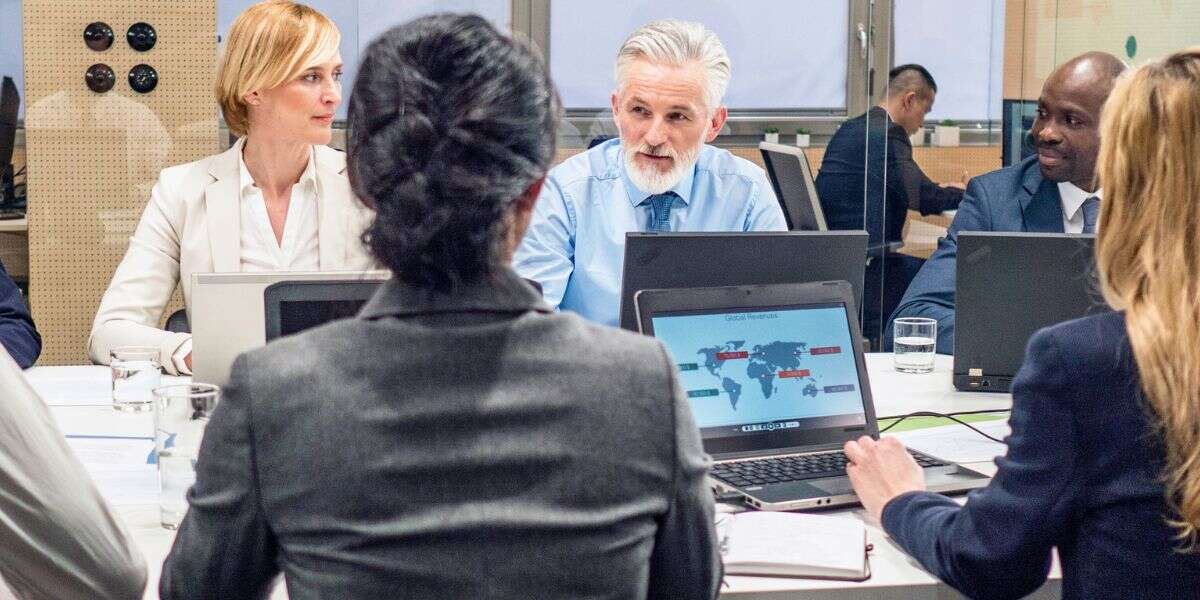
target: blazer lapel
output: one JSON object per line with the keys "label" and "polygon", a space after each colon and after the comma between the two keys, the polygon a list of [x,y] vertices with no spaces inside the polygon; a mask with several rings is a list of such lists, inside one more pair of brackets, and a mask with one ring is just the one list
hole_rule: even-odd
{"label": "blazer lapel", "polygon": [[1026,194],[1021,201],[1022,221],[1023,231],[1038,232],[1062,233],[1064,230],[1061,200],[1056,183],[1042,178],[1036,159],[1027,165],[1023,185]]}
{"label": "blazer lapel", "polygon": [[214,159],[210,164],[209,173],[215,180],[205,188],[205,205],[207,217],[208,236],[211,250],[214,272],[240,272],[240,206],[239,173],[238,163],[243,142],[240,138],[234,146]]}
{"label": "blazer lapel", "polygon": [[344,175],[345,169],[344,161],[335,160],[341,156],[337,151],[321,146],[314,146],[313,159],[316,163],[319,259],[320,269],[324,271],[345,269],[345,256],[347,205],[351,200],[348,181]]}

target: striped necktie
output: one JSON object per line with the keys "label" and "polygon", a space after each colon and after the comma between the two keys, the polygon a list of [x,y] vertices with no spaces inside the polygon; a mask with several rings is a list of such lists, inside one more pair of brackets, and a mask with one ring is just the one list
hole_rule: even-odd
{"label": "striped necktie", "polygon": [[1085,200],[1081,207],[1082,209],[1084,223],[1082,232],[1086,234],[1095,233],[1098,220],[1098,215],[1100,207],[1100,199],[1094,195]]}
{"label": "striped necktie", "polygon": [[670,232],[670,213],[678,196],[673,192],[668,191],[667,193],[652,195],[647,200],[652,210],[649,226],[649,232]]}

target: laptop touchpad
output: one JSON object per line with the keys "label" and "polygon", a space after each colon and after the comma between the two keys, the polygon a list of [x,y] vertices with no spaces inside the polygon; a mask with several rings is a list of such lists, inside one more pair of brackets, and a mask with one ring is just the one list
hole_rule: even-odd
{"label": "laptop touchpad", "polygon": [[848,478],[844,477],[837,477],[828,479],[812,480],[805,482],[832,496],[849,494],[854,492]]}

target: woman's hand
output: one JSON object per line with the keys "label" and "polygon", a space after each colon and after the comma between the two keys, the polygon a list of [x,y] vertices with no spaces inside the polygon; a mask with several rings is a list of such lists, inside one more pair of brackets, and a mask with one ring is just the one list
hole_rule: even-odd
{"label": "woman's hand", "polygon": [[870,516],[880,523],[883,508],[892,498],[910,491],[921,491],[926,489],[922,470],[900,442],[891,436],[877,441],[867,435],[844,444],[844,451],[850,462],[847,466],[847,472],[856,493]]}

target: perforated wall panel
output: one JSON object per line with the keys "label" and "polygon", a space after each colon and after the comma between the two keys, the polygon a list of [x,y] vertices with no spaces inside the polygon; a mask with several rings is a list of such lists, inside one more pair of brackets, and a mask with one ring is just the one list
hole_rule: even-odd
{"label": "perforated wall panel", "polygon": [[[26,0],[23,5],[26,123],[29,187],[29,249],[30,293],[34,317],[44,341],[40,365],[86,363],[86,340],[98,302],[127,246],[159,171],[166,166],[192,161],[217,151],[217,109],[213,94],[216,50],[215,0]],[[82,38],[85,26],[94,20],[109,23],[117,37],[113,46],[102,53],[87,49]],[[157,44],[147,52],[135,52],[124,39],[127,28],[140,20],[151,24],[157,31]],[[116,84],[106,93],[96,94],[85,86],[84,73],[94,63],[106,63],[116,72]],[[129,69],[145,62],[159,72],[158,87],[146,95],[133,92],[128,81]],[[179,308],[178,294],[164,314]]]}

